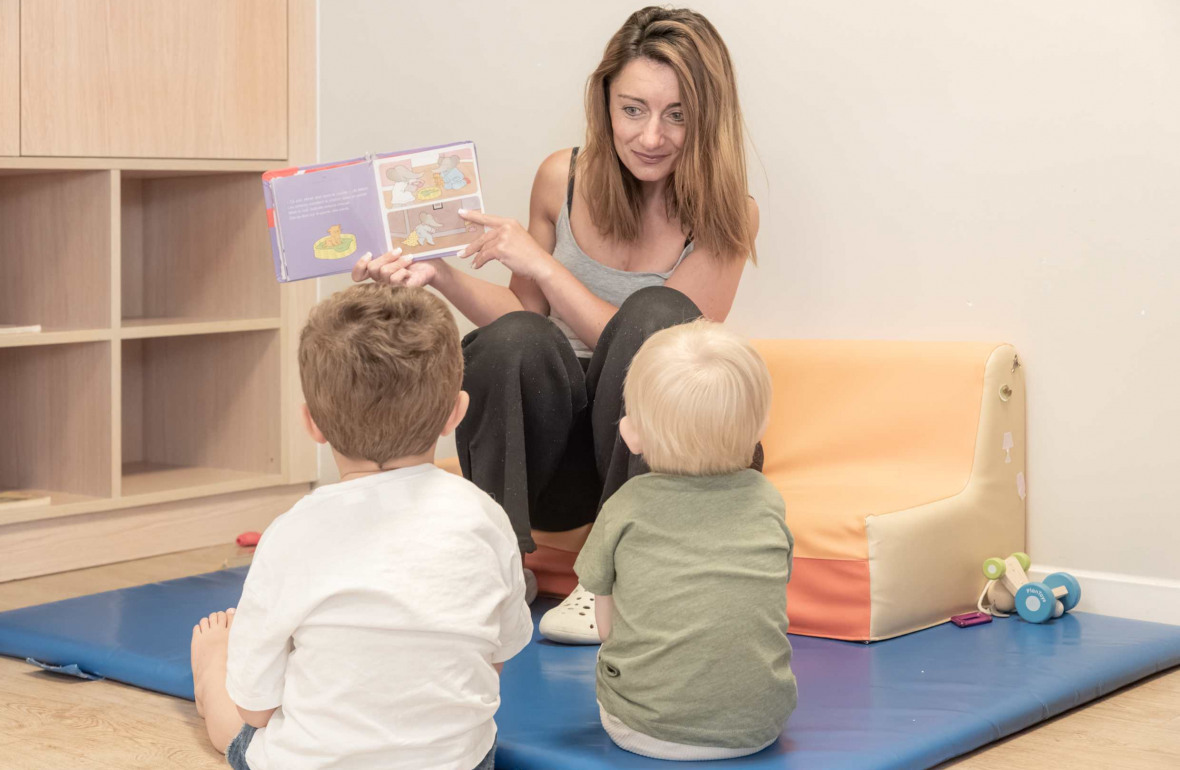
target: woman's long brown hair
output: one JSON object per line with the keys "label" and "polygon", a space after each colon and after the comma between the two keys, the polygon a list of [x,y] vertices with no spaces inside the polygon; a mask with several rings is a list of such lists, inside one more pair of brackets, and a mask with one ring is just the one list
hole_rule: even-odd
{"label": "woman's long brown hair", "polygon": [[671,66],[677,77],[686,124],[685,140],[666,192],[668,217],[690,234],[697,246],[722,259],[755,259],[754,233],[748,212],[748,190],[741,113],[730,55],[718,32],[706,18],[695,11],[651,6],[633,13],[607,44],[602,61],[588,80],[586,93],[587,135],[583,151],[577,161],[592,221],[605,237],[631,242],[641,235],[640,184],[620,160],[614,148],[609,101],[611,80],[632,60],[645,58]]}

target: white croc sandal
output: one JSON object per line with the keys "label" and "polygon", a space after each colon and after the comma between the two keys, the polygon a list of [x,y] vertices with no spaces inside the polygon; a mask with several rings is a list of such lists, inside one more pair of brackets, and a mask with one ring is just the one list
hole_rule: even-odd
{"label": "white croc sandal", "polygon": [[535,574],[532,569],[523,568],[523,572],[525,587],[525,600],[527,605],[532,605],[538,594],[538,586]]}
{"label": "white croc sandal", "polygon": [[601,643],[596,622],[594,608],[594,595],[578,584],[572,593],[560,604],[544,614],[538,627],[542,636],[551,641],[567,644],[586,645],[596,645]]}

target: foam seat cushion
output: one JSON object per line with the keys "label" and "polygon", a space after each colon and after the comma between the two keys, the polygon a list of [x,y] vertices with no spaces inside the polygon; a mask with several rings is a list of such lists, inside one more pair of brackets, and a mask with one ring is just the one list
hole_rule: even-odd
{"label": "foam seat cushion", "polygon": [[[794,574],[787,594],[792,633],[855,640],[883,639],[931,626],[971,607],[983,582],[979,567],[985,558],[1024,549],[1025,507],[1017,475],[1024,470],[1024,393],[1021,370],[1012,346],[987,343],[762,340],[754,343],[771,370],[774,394],[770,424],[764,440],[765,473],[783,495],[789,525],[796,539]],[[1011,434],[1013,447],[1004,451],[1005,434]],[[1011,390],[1004,399],[999,395],[1002,384]]]}
{"label": "foam seat cushion", "polygon": [[[763,440],[766,475],[784,496],[788,524],[796,538],[794,572],[787,594],[792,633],[860,641],[883,639],[928,627],[971,608],[984,581],[979,567],[986,558],[1025,549],[1024,461],[1025,423],[1023,373],[1013,346],[993,343],[932,343],[928,342],[759,340],[754,343],[771,371],[774,393],[769,426]],[[573,556],[542,549],[525,560],[536,569],[542,592],[566,593],[574,585]]]}

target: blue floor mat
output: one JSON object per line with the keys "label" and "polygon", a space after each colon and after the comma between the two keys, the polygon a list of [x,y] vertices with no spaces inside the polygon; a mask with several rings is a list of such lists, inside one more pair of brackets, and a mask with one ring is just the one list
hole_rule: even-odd
{"label": "blue floor mat", "polygon": [[[750,758],[704,763],[714,768],[924,768],[982,746],[1180,662],[1180,627],[1077,613],[1037,627],[1012,618],[962,630],[948,624],[873,645],[792,636],[800,704],[778,744]],[[201,616],[237,603],[246,567],[0,613],[0,654],[31,659],[191,699],[189,656],[191,627]],[[615,747],[600,727],[594,693],[594,647],[564,647],[536,639],[504,672],[497,767],[503,770],[599,770],[682,766],[637,757]],[[553,603],[542,601],[535,608],[536,617]]]}

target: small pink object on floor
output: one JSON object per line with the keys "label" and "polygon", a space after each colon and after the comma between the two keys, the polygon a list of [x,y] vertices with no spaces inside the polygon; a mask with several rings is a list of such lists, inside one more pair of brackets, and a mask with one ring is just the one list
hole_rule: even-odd
{"label": "small pink object on floor", "polygon": [[256,547],[261,537],[261,533],[253,531],[241,533],[236,539],[237,545],[241,547]]}
{"label": "small pink object on floor", "polygon": [[951,616],[950,621],[958,627],[966,627],[988,623],[992,622],[992,616],[986,613],[977,611]]}

